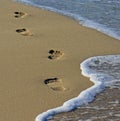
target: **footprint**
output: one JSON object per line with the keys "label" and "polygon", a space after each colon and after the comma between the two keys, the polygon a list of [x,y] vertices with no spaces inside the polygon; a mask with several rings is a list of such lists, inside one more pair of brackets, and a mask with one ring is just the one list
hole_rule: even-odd
{"label": "footprint", "polygon": [[16,32],[22,34],[20,35],[29,36],[33,36],[33,32],[32,34],[28,29],[24,28],[20,29],[16,29]]}
{"label": "footprint", "polygon": [[23,18],[29,14],[22,12],[14,12],[14,17],[17,18]]}
{"label": "footprint", "polygon": [[49,78],[45,80],[44,81],[44,82],[47,86],[48,84],[48,87],[55,91],[65,91],[66,89],[63,85],[63,83],[61,79],[55,78]]}
{"label": "footprint", "polygon": [[49,54],[51,54],[47,57],[50,59],[59,59],[60,58],[65,54],[60,51],[51,49],[50,51],[49,49]]}

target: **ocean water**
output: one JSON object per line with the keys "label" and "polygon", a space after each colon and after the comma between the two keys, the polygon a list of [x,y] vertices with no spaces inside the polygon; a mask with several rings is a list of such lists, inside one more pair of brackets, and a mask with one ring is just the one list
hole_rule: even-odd
{"label": "ocean water", "polygon": [[117,86],[112,86],[105,89],[103,92],[96,96],[96,99],[92,102],[88,104],[81,106],[74,110],[73,111],[59,114],[56,115],[51,119],[48,121],[120,121],[120,95],[119,97],[120,93],[120,85],[115,85]]}
{"label": "ocean water", "polygon": [[[96,29],[108,35],[118,39],[119,41],[120,39],[120,0],[14,0],[16,1],[31,5],[59,13],[64,15],[69,16],[77,20],[81,25]],[[80,64],[80,69],[82,70],[82,74],[90,79],[94,84],[95,85],[83,91],[76,97],[65,102],[62,106],[52,109],[49,110],[38,115],[35,119],[35,121],[46,121],[56,114],[63,112],[67,112],[93,101],[95,99],[96,95],[103,91],[107,87],[120,86],[120,55],[109,55],[105,56],[101,56],[91,57],[87,59]]]}
{"label": "ocean water", "polygon": [[81,24],[84,26],[85,26],[97,29],[97,30],[102,32],[108,35],[118,39],[120,40],[120,0],[17,0],[15,1],[23,2],[30,5],[34,5],[34,6],[49,10],[57,12],[71,17],[77,20]]}

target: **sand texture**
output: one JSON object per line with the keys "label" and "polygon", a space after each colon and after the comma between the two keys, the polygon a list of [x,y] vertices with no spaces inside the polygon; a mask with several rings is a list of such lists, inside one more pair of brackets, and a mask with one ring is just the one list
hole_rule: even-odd
{"label": "sand texture", "polygon": [[[120,54],[120,41],[107,36],[95,30],[86,28],[81,26],[75,21],[67,17],[51,12],[28,6],[8,0],[0,0],[0,13],[1,11],[0,20],[0,121],[34,121],[35,117],[40,113],[52,108],[62,105],[64,101],[65,101],[76,96],[83,90],[87,88],[93,84],[86,78],[81,75],[80,66],[79,68],[80,63],[89,57],[98,55],[115,54]],[[45,80],[50,80],[46,82]]]}

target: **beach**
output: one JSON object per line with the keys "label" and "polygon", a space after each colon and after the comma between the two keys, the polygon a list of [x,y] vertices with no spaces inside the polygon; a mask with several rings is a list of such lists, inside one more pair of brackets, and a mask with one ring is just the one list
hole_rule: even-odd
{"label": "beach", "polygon": [[1,0],[0,2],[1,14],[0,18],[1,22],[0,33],[0,54],[1,58],[0,63],[0,113],[0,121],[34,121],[36,116],[41,113],[53,108],[60,106],[66,101],[78,95],[82,91],[93,85],[93,84],[89,79],[85,77],[81,74],[80,65],[81,62],[90,57],[99,55],[120,54],[120,41],[97,31],[93,29],[87,28],[80,25],[74,20],[62,15],[52,12],[29,6],[9,0]]}

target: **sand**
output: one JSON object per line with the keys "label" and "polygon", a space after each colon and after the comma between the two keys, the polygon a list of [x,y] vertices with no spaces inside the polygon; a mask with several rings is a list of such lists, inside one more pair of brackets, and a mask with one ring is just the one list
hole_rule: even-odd
{"label": "sand", "polygon": [[[64,16],[51,12],[33,7],[28,6],[8,0],[0,0],[0,13],[1,11],[0,20],[0,94],[0,121],[33,121],[38,114],[43,112],[49,109],[62,105],[64,101],[65,101],[76,96],[83,90],[91,86],[93,84],[87,78],[82,76],[81,73],[80,66],[79,68],[80,63],[89,57],[99,55],[116,54],[120,54],[120,41],[117,40],[92,29],[86,28],[80,25],[74,20]],[[49,52],[54,49],[54,54]],[[50,80],[46,84],[44,80]],[[52,59],[48,57],[51,55]]]}

